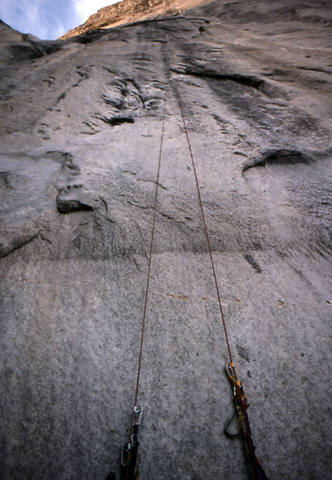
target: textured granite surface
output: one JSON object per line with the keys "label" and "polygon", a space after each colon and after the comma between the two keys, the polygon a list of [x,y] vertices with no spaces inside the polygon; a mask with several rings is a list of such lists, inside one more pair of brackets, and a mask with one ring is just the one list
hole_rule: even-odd
{"label": "textured granite surface", "polygon": [[249,413],[258,456],[271,480],[319,480],[331,476],[330,397],[329,373],[331,332],[330,231],[331,89],[331,9],[328,2],[276,1],[218,1],[177,16],[89,33],[67,41],[43,42],[0,25],[0,264],[0,479],[5,480],[102,480],[112,471],[118,472],[120,447],[126,440],[134,394],[152,218],[154,189],[163,117],[165,125],[154,252],[139,401],[145,410],[140,436],[139,462],[142,480],[245,480],[247,476],[240,442],[226,439],[222,429],[233,412],[231,390],[224,371],[227,355],[191,165],[179,108],[179,95],[183,103],[196,163],[233,353],[239,377],[244,380],[250,404]]}

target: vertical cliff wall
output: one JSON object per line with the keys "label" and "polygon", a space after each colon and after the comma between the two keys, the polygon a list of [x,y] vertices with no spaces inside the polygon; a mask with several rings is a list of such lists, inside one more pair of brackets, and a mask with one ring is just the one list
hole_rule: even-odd
{"label": "vertical cliff wall", "polygon": [[279,0],[228,3],[219,0],[177,16],[87,33],[67,41],[45,42],[17,33],[0,23],[0,110],[1,280],[0,361],[0,478],[6,480],[100,480],[119,467],[119,447],[126,441],[134,394],[152,218],[154,190],[163,119],[164,133],[154,250],[139,402],[144,408],[139,461],[142,480],[243,480],[248,478],[240,443],[226,439],[222,428],[233,412],[230,387],[224,373],[227,355],[187,145],[179,107],[179,96],[183,104],[198,172],[234,360],[251,404],[249,411],[257,453],[271,480],[316,480],[328,477],[330,456],[328,377],[330,356],[328,344],[331,303],[329,283],[330,231],[328,174],[331,157],[331,10],[327,2],[318,1],[313,5]]}

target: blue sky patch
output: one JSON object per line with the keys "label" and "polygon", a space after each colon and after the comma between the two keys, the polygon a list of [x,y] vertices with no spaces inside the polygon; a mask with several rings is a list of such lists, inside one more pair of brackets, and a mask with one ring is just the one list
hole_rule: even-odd
{"label": "blue sky patch", "polygon": [[42,39],[55,39],[67,32],[69,30],[83,23],[91,14],[96,13],[98,9],[117,2],[119,0],[17,0],[0,0],[0,18],[13,28],[23,33],[30,33]]}

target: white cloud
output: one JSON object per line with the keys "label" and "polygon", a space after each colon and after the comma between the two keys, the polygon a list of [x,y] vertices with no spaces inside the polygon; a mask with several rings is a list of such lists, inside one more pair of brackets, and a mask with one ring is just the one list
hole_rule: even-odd
{"label": "white cloud", "polygon": [[23,33],[30,33],[42,39],[50,39],[59,37],[71,28],[83,23],[88,17],[99,9],[117,2],[117,0],[0,0],[0,18],[5,22],[15,29]]}
{"label": "white cloud", "polygon": [[42,38],[47,38],[47,30],[41,9],[42,4],[42,0],[31,0],[33,1],[25,0],[21,0],[20,5],[25,14],[25,18],[26,26],[28,32],[37,32],[36,35]]}
{"label": "white cloud", "polygon": [[[43,9],[43,0],[1,0],[0,11],[0,17],[11,26],[23,33],[32,33],[40,38],[48,38],[50,35]],[[58,24],[55,28],[59,28]]]}
{"label": "white cloud", "polygon": [[118,2],[120,0],[73,0],[74,6],[78,16],[79,16],[81,23],[85,22],[90,15],[96,13],[99,9],[110,5]]}
{"label": "white cloud", "polygon": [[24,15],[24,20],[25,32],[30,31],[35,31],[36,25],[40,25],[42,23],[40,17],[40,7],[42,0],[21,0],[19,3],[14,1],[8,0],[2,0],[0,8],[0,16],[5,19],[5,21],[11,24],[19,27],[22,23],[21,20]]}

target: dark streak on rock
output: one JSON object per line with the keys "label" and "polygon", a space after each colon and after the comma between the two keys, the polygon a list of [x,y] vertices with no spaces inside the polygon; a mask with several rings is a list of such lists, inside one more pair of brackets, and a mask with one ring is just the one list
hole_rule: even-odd
{"label": "dark streak on rock", "polygon": [[314,161],[314,158],[308,154],[297,150],[286,150],[274,150],[268,151],[264,153],[262,158],[254,160],[252,163],[247,164],[243,167],[242,172],[254,167],[260,167],[268,165],[266,164],[275,165],[287,165],[304,164],[308,164]]}
{"label": "dark streak on rock", "polygon": [[88,44],[96,41],[103,37],[106,33],[105,30],[100,29],[98,30],[94,30],[75,37],[69,39],[69,41],[82,44]]}
{"label": "dark streak on rock", "polygon": [[81,247],[81,238],[78,236],[74,238],[72,242],[76,247],[76,248],[80,249]]}
{"label": "dark streak on rock", "polygon": [[39,235],[39,232],[30,235],[26,235],[13,239],[13,241],[8,245],[2,244],[0,241],[0,258],[8,255],[12,253],[20,248],[36,239]]}
{"label": "dark streak on rock", "polygon": [[235,73],[231,73],[225,74],[214,71],[207,68],[198,69],[186,66],[184,70],[177,68],[172,68],[171,71],[182,74],[205,78],[210,78],[225,81],[229,80],[244,85],[249,86],[261,91],[265,83],[263,79],[250,75],[246,75]]}
{"label": "dark streak on rock", "polygon": [[57,99],[56,101],[56,105],[63,99],[65,98],[66,94],[66,92],[63,92]]}
{"label": "dark streak on rock", "polygon": [[262,269],[261,268],[255,260],[250,254],[245,254],[243,255],[245,259],[254,269],[257,273],[262,273]]}
{"label": "dark streak on rock", "polygon": [[57,208],[59,212],[65,214],[74,212],[79,211],[92,211],[93,207],[77,199],[62,199],[59,197],[57,197],[56,202]]}
{"label": "dark streak on rock", "polygon": [[12,189],[13,188],[10,181],[11,172],[7,172],[3,171],[1,172],[0,173],[0,185],[2,182],[4,186],[10,189]]}
{"label": "dark streak on rock", "polygon": [[317,72],[329,74],[332,74],[332,70],[327,68],[321,67],[313,67],[301,66],[297,66],[296,68],[301,70]]}
{"label": "dark streak on rock", "polygon": [[103,121],[103,122],[112,126],[116,126],[120,125],[124,123],[130,123],[132,124],[136,121],[131,117],[110,117],[110,118],[103,116],[99,116],[95,118],[98,118]]}
{"label": "dark streak on rock", "polygon": [[250,362],[249,353],[248,355],[247,349],[243,347],[238,344],[236,344],[236,348],[239,354],[245,361]]}
{"label": "dark streak on rock", "polygon": [[28,35],[22,33],[22,38],[24,43],[20,43],[9,45],[8,49],[12,57],[12,61],[18,62],[26,60],[33,60],[56,52],[62,49],[62,42],[56,41],[37,41],[31,40]]}
{"label": "dark streak on rock", "polygon": [[93,206],[84,199],[80,197],[80,190],[82,186],[78,184],[76,185],[69,185],[63,188],[61,188],[56,198],[56,202],[57,210],[61,213],[70,213],[78,211],[93,211]]}
{"label": "dark streak on rock", "polygon": [[[144,179],[136,178],[137,182],[143,182],[152,183],[156,184],[155,180]],[[167,187],[166,187],[160,183],[158,183],[158,186],[163,189],[166,190],[167,190]]]}
{"label": "dark streak on rock", "polygon": [[108,205],[105,199],[101,196],[99,197],[105,208],[106,212],[108,212]]}

